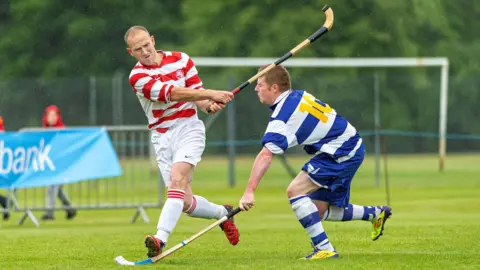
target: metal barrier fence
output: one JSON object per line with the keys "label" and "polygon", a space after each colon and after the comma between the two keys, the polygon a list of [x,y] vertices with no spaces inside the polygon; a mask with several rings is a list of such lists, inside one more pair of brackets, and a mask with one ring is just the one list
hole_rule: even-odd
{"label": "metal barrier fence", "polygon": [[[157,167],[150,138],[150,131],[144,126],[106,126],[105,128],[108,132],[122,168],[122,175],[114,178],[100,179],[56,186],[10,190],[8,194],[9,201],[7,206],[15,212],[24,212],[17,225],[22,225],[28,217],[38,228],[39,222],[33,212],[43,211],[47,213],[57,210],[73,211],[108,209],[136,209],[131,220],[133,224],[140,216],[145,223],[149,223],[149,218],[144,209],[162,206],[164,185]],[[25,132],[37,130],[42,130],[42,128],[24,128],[19,131]],[[60,198],[61,206],[57,203]]]}

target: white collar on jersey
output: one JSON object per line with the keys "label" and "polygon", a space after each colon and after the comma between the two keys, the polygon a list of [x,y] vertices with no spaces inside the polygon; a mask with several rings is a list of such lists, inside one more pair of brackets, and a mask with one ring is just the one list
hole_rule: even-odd
{"label": "white collar on jersey", "polygon": [[292,93],[292,91],[294,90],[290,89],[286,91],[285,91],[277,97],[273,105],[270,106],[270,109],[273,110],[274,110],[276,106],[281,100],[285,98],[291,93]]}

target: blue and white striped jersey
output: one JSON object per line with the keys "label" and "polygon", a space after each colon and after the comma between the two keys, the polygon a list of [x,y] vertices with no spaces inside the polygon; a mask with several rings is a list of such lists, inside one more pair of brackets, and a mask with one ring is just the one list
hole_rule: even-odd
{"label": "blue and white striped jersey", "polygon": [[273,111],[267,129],[261,143],[274,154],[283,154],[286,149],[298,145],[303,145],[306,152],[310,154],[315,154],[326,153],[339,162],[346,161],[356,154],[356,150],[362,145],[362,140],[354,127],[327,104],[317,99],[312,95],[305,91],[297,90],[288,90],[280,95],[275,102],[275,104],[270,107]]}

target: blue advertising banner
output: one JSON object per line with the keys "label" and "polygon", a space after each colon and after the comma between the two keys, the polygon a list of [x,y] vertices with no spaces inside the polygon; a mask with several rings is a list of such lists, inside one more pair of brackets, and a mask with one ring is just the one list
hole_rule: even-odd
{"label": "blue advertising banner", "polygon": [[119,176],[122,172],[118,159],[107,132],[102,128],[84,128],[80,129],[49,130],[30,132],[12,132],[0,133],[0,188],[22,188],[46,186],[58,184],[66,184],[80,181]]}

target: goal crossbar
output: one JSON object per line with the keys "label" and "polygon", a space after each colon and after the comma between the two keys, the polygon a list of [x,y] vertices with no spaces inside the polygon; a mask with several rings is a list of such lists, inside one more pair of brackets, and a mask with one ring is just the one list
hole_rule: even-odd
{"label": "goal crossbar", "polygon": [[[436,57],[434,58],[295,58],[287,61],[281,65],[295,67],[407,67],[436,66],[448,66],[449,64],[448,58],[440,57]],[[238,67],[256,67],[274,62],[278,59],[272,58],[246,58],[224,57],[192,57],[192,59],[197,66]]]}

